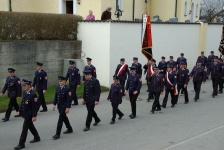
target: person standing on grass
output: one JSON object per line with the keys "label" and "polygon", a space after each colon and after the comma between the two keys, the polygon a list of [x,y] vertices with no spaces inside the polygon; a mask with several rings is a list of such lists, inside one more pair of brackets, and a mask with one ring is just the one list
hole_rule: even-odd
{"label": "person standing on grass", "polygon": [[[21,97],[22,90],[21,86],[21,82],[19,78],[15,76],[15,69],[11,68],[8,68],[9,75],[6,80],[6,82],[1,93],[0,92],[0,96],[4,96],[3,95],[7,90],[8,92],[8,96],[10,99],[9,104],[8,102],[8,107],[5,114],[5,118],[1,119],[4,121],[2,122],[7,122],[9,119],[13,108],[13,106],[17,113],[19,110],[19,106],[17,102],[17,97]],[[14,117],[19,117],[19,115],[15,115]]]}
{"label": "person standing on grass", "polygon": [[38,93],[38,99],[39,105],[42,105],[43,109],[39,112],[46,112],[47,110],[47,108],[44,95],[46,93],[47,87],[47,83],[48,77],[47,79],[47,74],[43,69],[43,63],[39,62],[36,62],[37,66],[36,69],[38,70],[35,72],[35,76],[33,82],[32,88],[33,90],[36,86],[36,90]]}
{"label": "person standing on grass", "polygon": [[77,86],[79,89],[80,85],[80,72],[78,68],[76,68],[75,63],[74,61],[70,60],[69,63],[70,64],[70,68],[69,68],[66,76],[66,80],[70,79],[69,80],[69,86],[72,93],[72,100],[75,102],[71,105],[78,105],[78,101],[76,92]]}
{"label": "person standing on grass", "polygon": [[73,130],[68,119],[67,115],[71,106],[72,98],[72,93],[69,88],[66,84],[66,79],[68,79],[62,76],[60,76],[58,77],[59,81],[59,85],[56,89],[56,91],[54,99],[53,107],[53,111],[55,111],[56,104],[59,112],[59,116],[56,133],[53,137],[54,140],[59,139],[60,137],[61,132],[63,124],[64,122],[65,124],[67,129],[64,133],[63,131],[64,134],[68,134],[73,132]]}

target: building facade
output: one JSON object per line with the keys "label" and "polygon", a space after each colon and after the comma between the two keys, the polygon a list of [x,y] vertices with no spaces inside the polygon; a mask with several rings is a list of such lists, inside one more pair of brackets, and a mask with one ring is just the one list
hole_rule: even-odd
{"label": "building facade", "polygon": [[[17,12],[38,12],[45,13],[68,14],[76,14],[81,16],[85,19],[88,14],[89,10],[92,10],[96,18],[96,20],[100,20],[102,12],[105,11],[108,6],[112,6],[112,19],[115,20],[117,19],[114,13],[116,9],[119,5],[119,8],[122,12],[121,20],[137,20],[142,18],[142,14],[146,12],[151,16],[158,16],[163,22],[167,21],[171,18],[177,17],[179,22],[184,22],[186,21],[195,22],[199,20],[200,0],[11,0],[11,5],[12,11]],[[9,5],[10,0],[0,0],[0,11],[9,11],[10,6]]]}

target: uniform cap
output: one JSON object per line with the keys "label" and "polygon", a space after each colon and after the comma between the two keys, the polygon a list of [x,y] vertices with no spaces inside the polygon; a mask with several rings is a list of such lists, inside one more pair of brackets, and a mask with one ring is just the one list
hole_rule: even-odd
{"label": "uniform cap", "polygon": [[70,59],[69,64],[73,65],[71,64],[75,64],[75,62],[71,60]]}
{"label": "uniform cap", "polygon": [[167,68],[173,68],[173,66],[171,65],[167,65]]}
{"label": "uniform cap", "polygon": [[185,62],[181,61],[180,64],[181,65],[185,65]]}
{"label": "uniform cap", "polygon": [[214,51],[212,51],[209,53],[214,53]]}
{"label": "uniform cap", "polygon": [[58,79],[61,80],[66,80],[66,77],[60,76],[58,76]]}
{"label": "uniform cap", "polygon": [[158,67],[154,67],[153,70],[159,70],[159,68]]}
{"label": "uniform cap", "polygon": [[132,69],[130,70],[136,70],[136,66],[132,66],[128,68]]}
{"label": "uniform cap", "polygon": [[156,62],[155,58],[154,60],[153,58],[153,62]]}
{"label": "uniform cap", "polygon": [[91,61],[92,59],[88,57],[87,58],[86,57],[87,61]]}
{"label": "uniform cap", "polygon": [[118,80],[119,79],[118,76],[114,75],[113,78],[114,80]]}
{"label": "uniform cap", "polygon": [[197,60],[197,63],[202,63],[202,60]]}
{"label": "uniform cap", "polygon": [[8,68],[8,72],[15,72],[15,69],[11,68]]}
{"label": "uniform cap", "polygon": [[165,59],[164,55],[163,57],[162,55],[161,59]]}
{"label": "uniform cap", "polygon": [[121,58],[120,61],[125,61],[125,59],[123,58]]}
{"label": "uniform cap", "polygon": [[173,58],[173,56],[170,56],[170,58]]}
{"label": "uniform cap", "polygon": [[219,57],[217,56],[215,56],[214,59],[219,59]]}
{"label": "uniform cap", "polygon": [[133,57],[133,60],[138,60],[138,58],[137,57]]}
{"label": "uniform cap", "polygon": [[182,56],[184,56],[184,53],[179,54]]}
{"label": "uniform cap", "polygon": [[25,79],[22,79],[23,85],[31,85],[32,82]]}
{"label": "uniform cap", "polygon": [[43,63],[41,62],[36,62],[36,65],[39,66],[43,66]]}
{"label": "uniform cap", "polygon": [[204,54],[204,51],[201,51],[201,54]]}
{"label": "uniform cap", "polygon": [[85,70],[83,71],[84,75],[86,75],[91,74],[91,70]]}

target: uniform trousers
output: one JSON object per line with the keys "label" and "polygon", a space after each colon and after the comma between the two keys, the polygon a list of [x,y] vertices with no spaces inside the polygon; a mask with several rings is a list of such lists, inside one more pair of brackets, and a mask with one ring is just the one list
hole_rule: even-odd
{"label": "uniform trousers", "polygon": [[[43,90],[40,91],[38,91],[38,101],[39,101],[39,105],[41,105],[43,109],[43,110],[47,110],[47,106],[46,106],[45,97],[44,96]],[[39,107],[40,107],[40,106]]]}
{"label": "uniform trousers", "polygon": [[175,105],[175,100],[174,93],[174,89],[166,89],[165,92],[165,96],[163,100],[163,104],[162,105],[166,107],[168,99],[169,94],[170,92],[171,98],[171,104],[174,105]]}
{"label": "uniform trousers", "polygon": [[71,125],[70,124],[69,120],[65,112],[65,109],[61,109],[63,110],[59,110],[59,117],[57,127],[56,134],[60,136],[63,124],[64,123],[67,129],[71,131],[72,129]]}
{"label": "uniform trousers", "polygon": [[34,139],[39,140],[40,138],[38,133],[32,121],[32,120],[31,116],[30,118],[25,118],[24,121],[21,135],[19,143],[19,145],[24,146],[25,146],[26,139],[27,137],[28,131],[29,129],[32,134],[33,134],[34,138]]}
{"label": "uniform trousers", "polygon": [[216,96],[218,92],[218,86],[220,78],[212,78],[213,91],[212,95]]}
{"label": "uniform trousers", "polygon": [[178,95],[176,97],[176,103],[174,104],[177,104],[180,91],[181,90],[182,90],[184,94],[185,102],[188,103],[189,101],[187,88],[188,87],[184,88],[184,85],[177,85],[178,93]]}
{"label": "uniform trousers", "polygon": [[159,100],[161,92],[153,92],[154,97],[154,101],[152,107],[152,111],[155,111],[157,107],[158,110],[161,110],[161,108]]}
{"label": "uniform trousers", "polygon": [[119,79],[120,84],[122,88],[123,96],[125,91],[125,89],[124,91],[125,81],[127,80]]}
{"label": "uniform trousers", "polygon": [[72,96],[71,95],[73,102],[74,100],[74,104],[78,104],[77,95],[76,93],[77,85],[70,85],[70,88]]}
{"label": "uniform trousers", "polygon": [[222,93],[223,93],[223,89],[224,79],[221,78],[219,82],[219,92]]}
{"label": "uniform trousers", "polygon": [[194,83],[193,81],[195,94],[195,99],[199,99],[200,93],[202,82],[203,81],[195,81]]}
{"label": "uniform trousers", "polygon": [[13,106],[16,111],[17,113],[19,110],[19,106],[17,102],[16,98],[10,98],[10,100],[8,104],[8,107],[6,111],[5,118],[9,119],[13,108]]}
{"label": "uniform trousers", "polygon": [[115,121],[116,118],[116,114],[120,115],[118,116],[123,116],[124,115],[118,108],[119,104],[117,103],[111,103],[112,109],[113,107],[112,112],[112,121]]}
{"label": "uniform trousers", "polygon": [[92,121],[92,118],[96,119],[95,120],[95,122],[101,121],[100,120],[96,113],[94,109],[95,107],[95,102],[86,102],[86,107],[88,112],[86,120],[86,127],[89,128],[90,128],[90,125]]}
{"label": "uniform trousers", "polygon": [[139,94],[140,93],[135,94],[131,93],[129,93],[130,101],[131,105],[132,115],[136,116],[136,104],[137,98]]}

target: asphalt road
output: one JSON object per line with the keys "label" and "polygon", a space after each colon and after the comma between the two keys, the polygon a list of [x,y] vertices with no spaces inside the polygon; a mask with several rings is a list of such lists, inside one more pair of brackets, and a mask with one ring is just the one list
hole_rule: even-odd
{"label": "asphalt road", "polygon": [[[209,80],[202,87],[202,91],[200,99],[198,102],[194,102],[193,99],[194,95],[192,82],[188,86],[190,102],[185,105],[183,96],[180,96],[179,103],[175,108],[171,108],[170,97],[168,103],[167,108],[153,114],[150,113],[152,102],[147,102],[146,100],[147,96],[145,84],[142,88],[142,92],[138,97],[143,100],[137,101],[137,117],[132,120],[128,117],[131,111],[129,101],[126,99],[129,97],[124,97],[122,105],[120,105],[120,109],[125,115],[121,120],[117,120],[114,125],[109,125],[112,115],[112,109],[110,103],[106,100],[108,92],[102,93],[100,103],[95,109],[101,120],[100,124],[95,127],[91,126],[91,130],[87,132],[82,131],[85,126],[85,121],[87,113],[85,106],[81,105],[72,107],[68,116],[74,131],[72,134],[66,135],[62,134],[60,140],[52,140],[52,136],[55,134],[58,117],[58,112],[51,111],[53,105],[48,105],[49,112],[43,113],[39,113],[37,122],[34,123],[41,137],[41,142],[32,144],[28,142],[34,138],[29,131],[25,149],[34,150],[224,150],[224,144],[224,95],[219,95],[215,98],[211,97],[212,88],[211,87],[211,81]],[[9,150],[17,146],[21,132],[23,122],[23,118],[16,118],[12,117],[7,123],[0,122],[0,150]],[[0,118],[4,118],[4,114],[0,114]],[[163,94],[160,99],[160,103],[164,96]],[[66,130],[64,125],[62,131]],[[14,115],[15,111],[11,114]]]}

